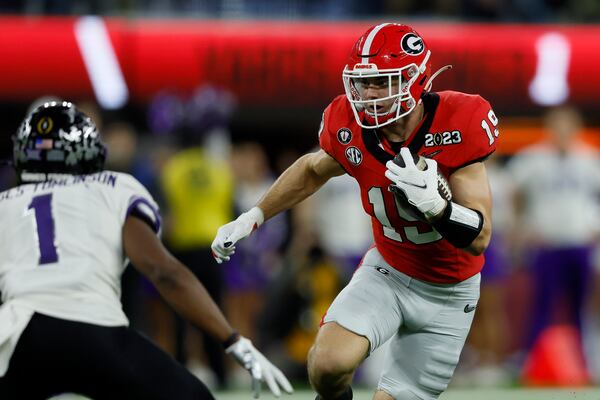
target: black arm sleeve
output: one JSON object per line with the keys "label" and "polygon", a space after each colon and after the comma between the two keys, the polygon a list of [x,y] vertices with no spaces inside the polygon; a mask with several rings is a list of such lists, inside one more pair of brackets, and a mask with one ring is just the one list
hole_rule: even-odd
{"label": "black arm sleeve", "polygon": [[468,246],[477,238],[483,227],[484,218],[481,212],[460,205],[449,201],[442,217],[433,224],[434,228],[448,241],[454,246],[458,248],[464,248]]}

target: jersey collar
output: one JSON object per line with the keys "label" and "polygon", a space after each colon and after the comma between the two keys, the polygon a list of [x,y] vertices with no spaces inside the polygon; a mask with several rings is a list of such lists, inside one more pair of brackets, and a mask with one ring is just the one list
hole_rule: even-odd
{"label": "jersey collar", "polygon": [[[424,109],[424,117],[417,131],[407,140],[408,146],[411,152],[417,154],[424,144],[425,137],[431,126],[436,113],[437,108],[439,104],[439,95],[434,92],[426,93],[422,98]],[[375,129],[363,129],[363,139],[366,149],[381,163],[385,165],[386,162],[392,160],[394,156],[379,146],[379,140]]]}

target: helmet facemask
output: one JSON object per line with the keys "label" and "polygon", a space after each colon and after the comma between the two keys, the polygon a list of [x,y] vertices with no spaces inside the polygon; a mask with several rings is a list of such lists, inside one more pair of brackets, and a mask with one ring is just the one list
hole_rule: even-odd
{"label": "helmet facemask", "polygon": [[[375,64],[356,64],[352,70],[347,65],[343,72],[343,78],[346,95],[352,107],[357,123],[363,128],[376,128],[390,124],[407,115],[414,110],[420,100],[423,85],[419,82],[413,89],[414,84],[421,78],[426,70],[430,52],[428,51],[421,65],[413,63],[397,69],[378,69]],[[377,93],[381,95],[373,98],[373,93]],[[418,86],[422,87],[418,90],[414,90]],[[364,112],[364,118],[359,114]],[[414,98],[417,93],[419,98]]]}

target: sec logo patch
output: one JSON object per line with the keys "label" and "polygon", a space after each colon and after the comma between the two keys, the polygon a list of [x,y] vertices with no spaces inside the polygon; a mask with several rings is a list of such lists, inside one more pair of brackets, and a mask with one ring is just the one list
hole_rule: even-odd
{"label": "sec logo patch", "polygon": [[363,156],[362,155],[361,151],[357,148],[353,146],[350,146],[352,147],[348,147],[345,151],[345,154],[350,163],[356,166],[358,166],[362,161]]}
{"label": "sec logo patch", "polygon": [[347,128],[340,128],[337,133],[337,138],[340,143],[344,145],[348,144],[352,139],[352,132]]}

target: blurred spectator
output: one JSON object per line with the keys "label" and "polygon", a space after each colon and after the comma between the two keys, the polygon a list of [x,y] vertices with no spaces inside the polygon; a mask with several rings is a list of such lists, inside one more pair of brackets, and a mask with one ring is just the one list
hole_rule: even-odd
{"label": "blurred spectator", "polygon": [[169,144],[167,140],[160,138],[145,138],[139,135],[135,128],[132,124],[121,121],[117,121],[109,124],[105,127],[102,133],[108,148],[107,163],[108,168],[113,170],[130,173],[144,185],[156,199],[160,202],[162,194],[157,186],[158,173],[163,163],[160,159],[169,156]]}
{"label": "blurred spectator", "polygon": [[335,261],[345,282],[349,281],[351,276],[357,267],[364,253],[373,242],[370,218],[364,214],[360,200],[360,189],[353,178],[347,175],[332,178],[329,183],[323,187],[311,198],[305,202],[312,212],[312,223],[318,239],[325,253]]}
{"label": "blurred spectator", "polygon": [[[123,122],[118,122],[105,127],[101,133],[107,147],[107,159],[105,165],[106,169],[132,174],[134,161],[136,154],[137,134],[133,126]],[[139,325],[139,318],[144,313],[140,302],[139,289],[142,278],[140,273],[134,268],[126,268],[121,278],[122,291],[121,300],[125,314],[130,318],[132,325],[136,327]],[[99,118],[98,109],[89,103],[84,103],[84,109],[92,110],[91,118],[96,117],[101,125],[103,120]]]}
{"label": "blurred spectator", "polygon": [[406,16],[431,17],[436,16],[455,17],[460,14],[462,0],[409,0],[400,2],[392,0],[387,0],[385,3],[384,13],[389,15]]}
{"label": "blurred spectator", "polygon": [[548,140],[518,153],[510,163],[510,169],[516,189],[516,209],[518,218],[515,224],[511,239],[525,257],[525,262],[530,267],[534,288],[530,330],[527,341],[528,347],[532,347],[544,329],[552,324],[568,322],[581,331],[583,306],[589,293],[592,275],[591,254],[599,231],[600,217],[598,198],[600,191],[600,161],[596,151],[575,140],[575,136],[582,127],[582,120],[578,111],[572,107],[562,106],[548,110],[545,116],[545,126],[550,135]]}
{"label": "blurred spectator", "polygon": [[568,11],[563,15],[561,19],[565,21],[571,20],[579,22],[598,22],[600,19],[600,2],[596,0],[572,0],[568,2]]}
{"label": "blurred spectator", "polygon": [[[119,9],[123,1],[115,0],[86,0],[82,1],[66,0],[27,0],[18,2],[11,1],[14,5],[15,11],[22,11],[29,14],[67,15],[72,14],[82,15],[85,14],[100,14],[109,13],[113,10]],[[15,3],[20,3],[19,7]]]}
{"label": "blurred spectator", "polygon": [[165,0],[33,0],[5,0],[0,3],[0,12],[9,13],[60,15],[114,15],[189,16],[205,18],[240,19],[246,18],[321,19],[360,19],[393,15],[403,18],[455,18],[480,21],[505,21],[538,22],[566,21],[589,22],[597,21],[600,17],[600,3],[595,0],[515,0],[508,1],[494,0],[407,0],[402,2],[391,0],[373,0],[368,2],[356,0]]}
{"label": "blurred spectator", "polygon": [[462,0],[462,16],[468,19],[473,20],[508,21],[538,22],[552,20],[555,15],[553,12],[553,6],[558,6],[558,3],[564,3],[564,1],[532,0],[513,0],[509,2],[498,0]]}
{"label": "blurred spectator", "polygon": [[[157,193],[155,183],[155,178],[149,178],[151,166],[138,150],[138,134],[133,125],[122,121],[115,121],[103,127],[102,135],[107,147],[107,159],[105,164],[107,169],[131,174],[135,177],[151,192],[153,196]],[[161,299],[151,283],[134,268],[127,268],[123,274],[121,281],[122,287],[122,294],[121,299],[124,311],[133,326],[146,331],[147,319],[153,320],[147,316],[148,311],[153,309],[152,304],[143,305],[141,301],[146,300],[143,295],[149,292],[154,297]],[[93,115],[99,116],[99,110],[91,103],[84,103],[84,107],[90,110]],[[161,341],[157,340],[158,344],[162,345]],[[166,351],[168,348],[163,347]]]}
{"label": "blurred spectator", "polygon": [[330,304],[347,281],[341,276],[339,267],[322,250],[315,234],[310,225],[312,213],[308,212],[311,208],[310,202],[293,209],[291,218],[293,230],[290,243],[286,250],[283,266],[264,294],[265,298],[265,306],[260,314],[259,323],[263,344],[269,351],[269,355],[285,368],[288,375],[300,380],[308,379],[306,365],[307,355],[319,328],[322,318]]}
{"label": "blurred spectator", "polygon": [[[165,165],[161,175],[161,180],[168,216],[165,226],[165,238],[178,259],[188,266],[204,285],[217,304],[221,304],[223,296],[223,283],[222,270],[216,263],[211,254],[210,244],[218,227],[232,218],[233,188],[233,178],[226,158],[220,156],[216,157],[204,146],[206,138],[211,136],[213,132],[225,133],[234,104],[229,94],[212,87],[204,87],[195,93],[193,97],[187,104],[185,117],[190,119],[182,121],[175,121],[172,126],[178,126],[181,133],[182,150],[174,154]],[[221,344],[205,335],[203,339],[204,349],[218,386],[223,388],[226,384],[226,373]],[[187,325],[177,317],[175,357],[185,365],[188,361],[188,350],[186,346]],[[152,112],[158,113],[160,107],[151,107]]]}
{"label": "blurred spectator", "polygon": [[533,0],[512,0],[512,7],[503,7],[507,13],[508,19],[527,22],[539,22],[551,20],[553,15],[552,10],[551,3],[564,3],[564,1],[558,0],[560,1]]}
{"label": "blurred spectator", "polygon": [[[586,311],[586,318],[584,322],[584,353],[586,354],[592,379],[596,384],[600,383],[600,290],[593,290],[589,304]],[[595,288],[600,287],[600,246],[597,245],[592,258],[592,262],[594,269],[595,276],[594,283]]]}
{"label": "blurred spectator", "polygon": [[105,142],[109,150],[106,162],[108,169],[123,172],[131,173],[134,167],[134,163],[136,155],[137,141],[137,134],[133,126],[124,122],[118,122],[108,125],[102,132]]}
{"label": "blurred spectator", "polygon": [[20,11],[22,11],[22,5],[23,1],[21,0],[7,0],[0,2],[0,12],[5,13],[16,13]]}
{"label": "blurred spectator", "polygon": [[480,295],[474,322],[467,340],[466,358],[471,358],[470,362],[462,364],[470,369],[460,378],[467,379],[470,385],[487,386],[505,385],[509,383],[509,374],[504,363],[510,343],[513,339],[509,326],[507,315],[505,298],[508,281],[512,268],[508,240],[514,221],[514,211],[512,203],[512,187],[511,178],[496,154],[486,161],[486,168],[493,200],[492,216],[493,220],[493,234],[489,245],[485,252],[485,265],[482,272]]}
{"label": "blurred spectator", "polygon": [[[287,235],[287,221],[283,214],[268,221],[261,230],[257,231],[237,246],[235,258],[226,266],[226,281],[228,291],[226,297],[226,310],[231,321],[239,330],[242,335],[253,338],[259,338],[260,334],[256,330],[256,317],[264,302],[264,293],[281,263],[280,256],[278,251]],[[273,175],[268,167],[266,156],[264,150],[258,143],[246,142],[235,145],[231,157],[231,161],[235,182],[235,210],[240,213],[249,208],[258,201],[274,181]]]}

